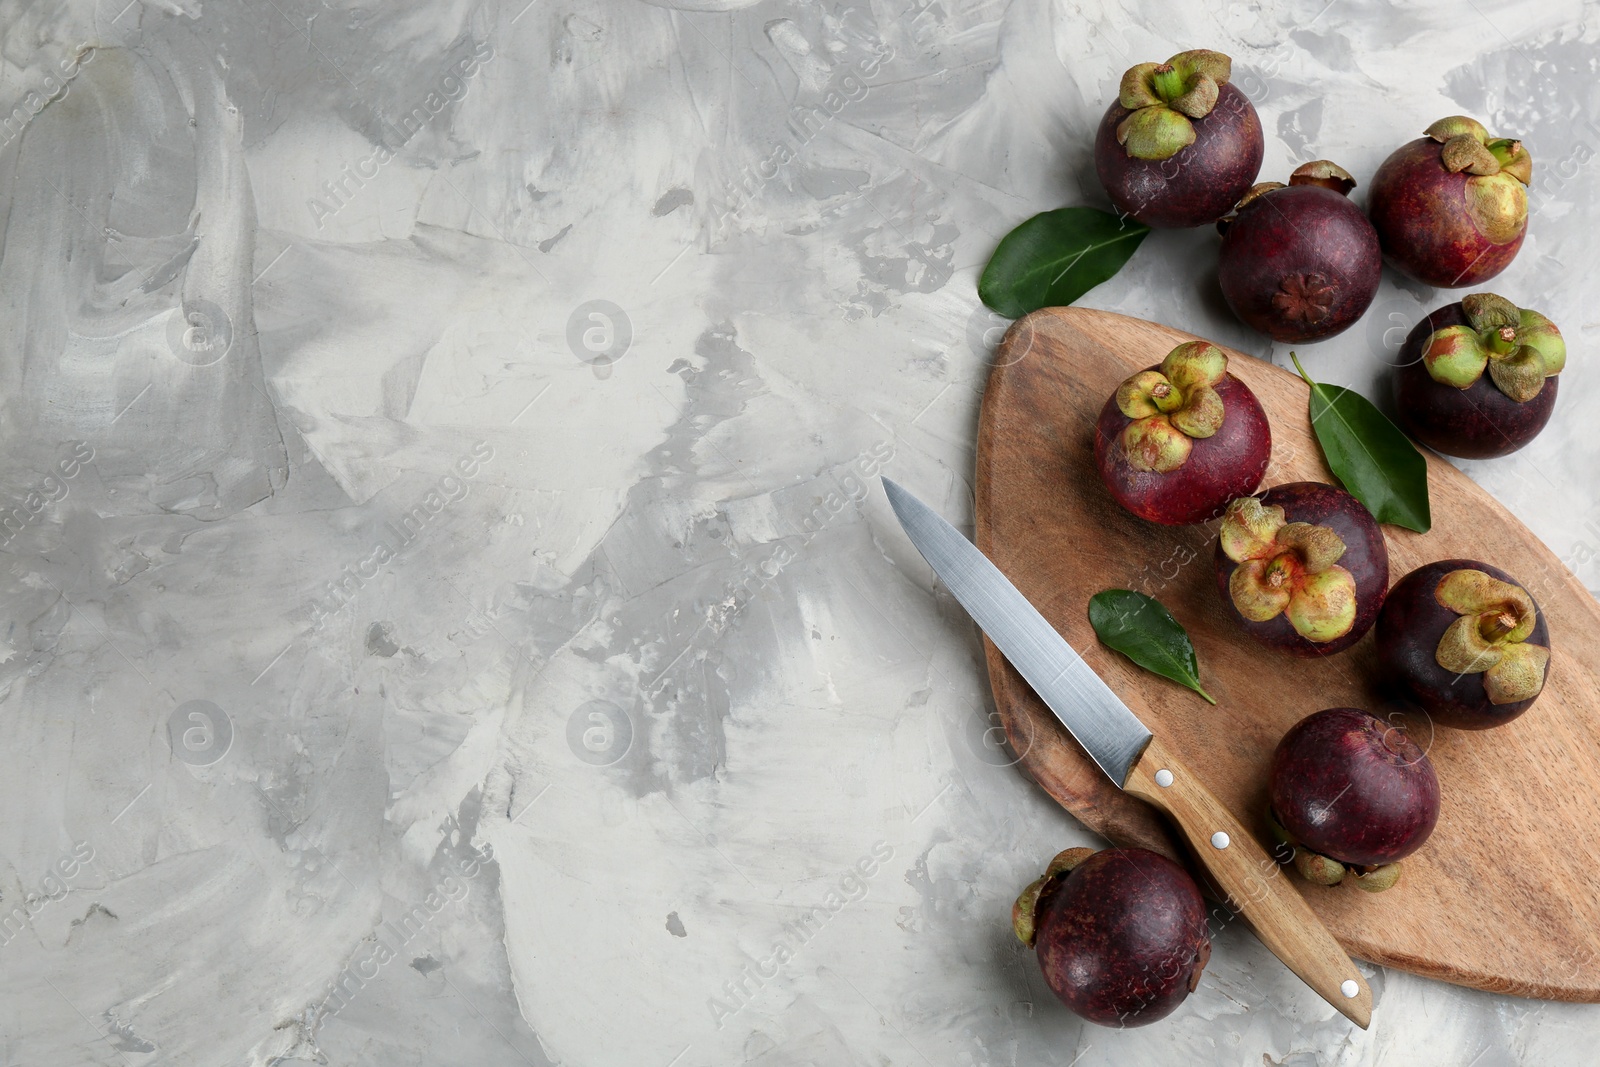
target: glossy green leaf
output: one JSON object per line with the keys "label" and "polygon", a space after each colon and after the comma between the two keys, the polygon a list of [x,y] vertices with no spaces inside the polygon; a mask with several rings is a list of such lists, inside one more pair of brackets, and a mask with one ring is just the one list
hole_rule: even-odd
{"label": "glossy green leaf", "polygon": [[1148,233],[1149,228],[1131,219],[1089,207],[1070,207],[1037,214],[1014,229],[1000,243],[979,280],[979,296],[987,306],[1007,318],[1017,318],[1043,307],[1068,305],[1118,272]]}
{"label": "glossy green leaf", "polygon": [[1089,620],[1100,640],[1109,647],[1125,655],[1138,666],[1190,688],[1212,704],[1217,703],[1199,684],[1197,657],[1188,634],[1160,602],[1146,594],[1124,589],[1110,589],[1094,595],[1089,602]]}
{"label": "glossy green leaf", "polygon": [[1401,430],[1363,396],[1349,389],[1314,382],[1291,352],[1296,369],[1310,387],[1309,409],[1312,426],[1330,468],[1343,487],[1361,502],[1379,522],[1393,524],[1419,532],[1427,532],[1431,525],[1426,460]]}

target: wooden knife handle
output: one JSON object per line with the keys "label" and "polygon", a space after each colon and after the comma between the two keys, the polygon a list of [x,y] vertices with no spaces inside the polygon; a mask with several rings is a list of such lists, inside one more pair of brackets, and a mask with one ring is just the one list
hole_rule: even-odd
{"label": "wooden knife handle", "polygon": [[1299,977],[1339,1011],[1365,1030],[1370,1022],[1372,1003],[1370,988],[1349,957],[1271,857],[1261,847],[1252,834],[1155,737],[1133,767],[1123,788],[1166,812],[1180,828],[1217,883],[1229,896],[1228,904],[1245,915],[1264,944]]}

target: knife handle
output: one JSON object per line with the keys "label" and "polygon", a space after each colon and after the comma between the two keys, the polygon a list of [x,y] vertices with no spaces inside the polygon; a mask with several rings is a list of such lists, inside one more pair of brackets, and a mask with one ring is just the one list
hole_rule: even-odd
{"label": "knife handle", "polygon": [[1164,811],[1177,824],[1217,883],[1228,894],[1228,904],[1245,915],[1267,948],[1337,1010],[1365,1030],[1370,1022],[1372,1003],[1370,988],[1351,960],[1282,871],[1251,834],[1191,772],[1154,737],[1130,771],[1124,789]]}

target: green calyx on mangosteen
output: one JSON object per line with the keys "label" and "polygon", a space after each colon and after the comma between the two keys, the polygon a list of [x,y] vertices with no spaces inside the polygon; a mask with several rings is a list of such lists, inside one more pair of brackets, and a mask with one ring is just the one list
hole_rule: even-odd
{"label": "green calyx on mangosteen", "polygon": [[1337,563],[1347,549],[1342,539],[1329,527],[1302,522],[1287,522],[1283,508],[1263,505],[1258,497],[1235,499],[1225,514],[1220,531],[1221,546],[1228,559],[1238,564],[1229,579],[1228,590],[1234,606],[1246,620],[1259,623],[1284,615],[1297,634],[1312,642],[1327,642],[1346,635],[1353,626],[1357,614],[1355,578]]}
{"label": "green calyx on mangosteen", "polygon": [[1388,587],[1388,554],[1383,535],[1372,515],[1356,498],[1334,484],[1293,482],[1274,486],[1253,499],[1237,498],[1225,513],[1213,552],[1215,580],[1223,603],[1244,631],[1263,645],[1298,656],[1329,656],[1344,651],[1361,640],[1376,620]]}
{"label": "green calyx on mangosteen", "polygon": [[1247,95],[1230,82],[1232,61],[1221,53],[1201,49],[1182,52],[1163,63],[1141,63],[1126,71],[1096,130],[1093,153],[1097,177],[1118,212],[1152,228],[1182,228],[1210,224],[1228,212],[1257,178],[1264,155],[1264,134],[1260,119]]}
{"label": "green calyx on mangosteen", "polygon": [[1275,851],[1279,860],[1291,866],[1306,880],[1314,884],[1332,887],[1347,882],[1367,892],[1381,892],[1398,883],[1402,867],[1398,862],[1366,866],[1345,863],[1310,849],[1296,840],[1282,827],[1269,806],[1266,813],[1267,822],[1281,846]]}
{"label": "green calyx on mangosteen", "polygon": [[1519,140],[1491,136],[1480,122],[1465,116],[1450,116],[1432,124],[1422,136],[1396,149],[1376,171],[1369,187],[1368,210],[1388,260],[1403,273],[1432,286],[1451,288],[1475,286],[1500,273],[1515,257],[1527,232],[1529,205],[1527,191],[1532,175],[1532,159]]}
{"label": "green calyx on mangosteen", "polygon": [[1425,711],[1433,724],[1458,729],[1486,729],[1500,726],[1522,715],[1536,702],[1552,669],[1552,638],[1547,619],[1529,590],[1508,573],[1480,560],[1458,558],[1433,561],[1414,569],[1393,586],[1378,618],[1376,647],[1385,674]]}
{"label": "green calyx on mangosteen", "polygon": [[1116,405],[1123,415],[1133,420],[1122,433],[1121,444],[1129,464],[1139,471],[1168,473],[1181,467],[1189,458],[1193,439],[1211,438],[1222,426],[1225,415],[1224,404],[1216,389],[1227,373],[1227,358],[1221,349],[1204,341],[1182,343],[1166,356],[1158,370],[1144,370],[1126,379],[1115,393]]}
{"label": "green calyx on mangosteen", "polygon": [[1538,615],[1532,599],[1522,587],[1501,581],[1480,570],[1462,569],[1449,572],[1438,584],[1434,593],[1440,604],[1461,616],[1446,629],[1435,650],[1435,659],[1442,668],[1460,675],[1482,673],[1485,692],[1492,704],[1501,705],[1532,699],[1542,691],[1550,650],[1527,641],[1534,631]]}
{"label": "green calyx on mangosteen", "polygon": [[1527,214],[1526,186],[1531,182],[1532,166],[1531,158],[1518,139],[1492,137],[1482,124],[1466,116],[1451,116],[1436,122],[1425,131],[1426,136],[1441,144],[1440,157],[1446,171],[1470,175],[1466,185],[1466,206],[1478,230],[1491,240],[1501,243],[1514,239],[1525,227]]}
{"label": "green calyx on mangosteen", "polygon": [[1086,847],[1074,847],[1059,852],[1048,865],[1046,873],[1027,886],[1013,904],[1012,917],[1013,929],[1020,941],[1028,947],[1033,947],[1036,941],[1035,914],[1040,893],[1048,881],[1058,875],[1068,873],[1097,850]]}
{"label": "green calyx on mangosteen", "polygon": [[1176,525],[1206,521],[1221,514],[1230,500],[1257,487],[1271,457],[1271,433],[1266,414],[1248,386],[1229,372],[1226,352],[1209,342],[1190,341],[1173,348],[1162,361],[1127,378],[1107,400],[1096,423],[1094,449],[1097,470],[1112,497],[1128,511],[1148,521]]}
{"label": "green calyx on mangosteen", "polygon": [[1228,83],[1231,73],[1231,58],[1221,53],[1203,49],[1181,52],[1163,63],[1140,63],[1126,70],[1119,86],[1119,104],[1131,112],[1116,128],[1117,139],[1132,157],[1147,160],[1166,160],[1196,140],[1193,120],[1207,117],[1217,105],[1221,86]]}
{"label": "green calyx on mangosteen", "polygon": [[1566,362],[1566,347],[1560,331],[1549,319],[1534,311],[1518,308],[1506,299],[1492,293],[1476,293],[1462,299],[1462,309],[1468,320],[1466,324],[1446,327],[1431,334],[1423,351],[1423,364],[1434,381],[1461,389],[1472,387],[1487,369],[1493,384],[1510,399],[1523,403],[1537,397],[1547,378],[1560,373]]}

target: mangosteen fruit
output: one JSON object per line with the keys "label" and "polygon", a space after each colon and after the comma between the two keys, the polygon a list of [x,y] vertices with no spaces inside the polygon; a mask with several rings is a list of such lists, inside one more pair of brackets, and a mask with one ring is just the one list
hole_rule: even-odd
{"label": "mangosteen fruit", "polygon": [[1210,50],[1190,50],[1172,57],[1164,63],[1143,63],[1130,68],[1122,77],[1118,99],[1108,107],[1098,131],[1094,151],[1097,175],[1117,210],[1153,228],[1193,227],[1212,222],[1228,211],[1256,179],[1264,154],[1263,132],[1257,113],[1247,97],[1230,82],[1231,58]]}
{"label": "mangosteen fruit", "polygon": [[1518,450],[1534,438],[1547,423],[1555,406],[1559,374],[1567,361],[1564,340],[1557,326],[1538,312],[1519,308],[1504,298],[1485,291],[1431,312],[1407,337],[1395,375],[1396,401],[1400,426],[1414,438],[1441,453],[1467,459],[1499,457]]}
{"label": "mangosteen fruit", "polygon": [[1437,775],[1426,753],[1403,729],[1355,708],[1342,707],[1319,711],[1299,721],[1280,741],[1271,761],[1268,821],[1275,836],[1293,852],[1292,865],[1309,881],[1332,886],[1353,875],[1354,884],[1373,892],[1393,886],[1400,876],[1399,862],[1422,846],[1435,827],[1441,806]]}
{"label": "mangosteen fruit", "polygon": [[1265,645],[1302,656],[1332,655],[1351,646],[1371,628],[1383,603],[1388,581],[1388,551],[1377,523],[1362,504],[1341,488],[1312,481],[1281,484],[1258,496],[1240,497],[1227,506],[1214,554],[1218,589],[1230,613],[1250,635]]}
{"label": "mangosteen fruit", "polygon": [[1344,331],[1369,308],[1381,279],[1382,257],[1377,234],[1365,215],[1347,197],[1356,182],[1349,172],[1329,161],[1317,160],[1295,169],[1287,185],[1275,182],[1260,183],[1248,191],[1231,214],[1216,224],[1223,235],[1218,268],[1219,282],[1226,302],[1243,324],[1278,341],[1297,343],[1323,340]]}
{"label": "mangosteen fruit", "polygon": [[1013,929],[1024,944],[1034,947],[1046,983],[1070,1010],[1089,1021],[1108,1026],[1142,1026],[1166,1017],[1196,988],[1211,951],[1205,905],[1197,884],[1184,868],[1157,853],[1138,848],[1096,850],[1077,847],[1058,854],[1042,877],[1025,888],[1013,908]]}
{"label": "mangosteen fruit", "polygon": [[1437,724],[1462,729],[1485,729],[1501,725],[1525,713],[1542,691],[1549,671],[1550,641],[1546,622],[1531,594],[1504,571],[1482,562],[1466,559],[1450,559],[1423,565],[1400,580],[1389,594],[1377,624],[1376,641],[1380,659],[1391,678],[1405,689]]}
{"label": "mangosteen fruit", "polygon": [[1101,477],[1114,498],[1132,513],[1153,522],[1172,525],[1200,522],[1218,516],[1233,498],[1255,491],[1271,458],[1271,435],[1266,415],[1250,388],[1227,371],[1228,357],[1218,346],[1195,340],[1175,347],[1161,363],[1127,378],[1104,406],[1096,426],[1095,455]]}
{"label": "mangosteen fruit", "polygon": [[1451,116],[1431,125],[1422,138],[1409,142],[1390,155],[1374,175],[1367,205],[1386,257],[1397,270],[1428,285],[1447,288],[1474,286],[1499,274],[1509,265],[1522,245],[1527,228],[1531,157],[1518,139],[1492,137],[1480,122],[1465,116]]}

